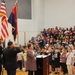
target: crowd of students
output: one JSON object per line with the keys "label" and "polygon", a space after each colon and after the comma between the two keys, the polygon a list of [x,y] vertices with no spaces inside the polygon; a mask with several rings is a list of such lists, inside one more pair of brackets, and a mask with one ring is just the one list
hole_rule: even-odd
{"label": "crowd of students", "polygon": [[62,72],[63,72],[63,74],[69,73],[67,74],[72,75],[73,75],[74,72],[74,75],[75,75],[75,49],[73,45],[69,46],[68,44],[66,47],[64,47],[61,45],[54,44],[56,45],[52,46],[54,45],[50,46],[52,45],[46,47],[46,50],[45,48],[41,48],[43,49],[39,51],[41,52],[36,52],[38,56],[39,54],[42,55],[49,55],[49,61],[50,65],[49,68],[49,72],[53,72],[54,70],[55,74],[58,74]]}
{"label": "crowd of students", "polygon": [[[34,49],[35,53],[36,56],[41,55],[48,55],[49,57],[49,71],[50,73],[54,72],[56,74],[60,74],[62,71],[64,75],[67,73],[69,74],[67,75],[73,75],[74,74],[75,75],[75,49],[73,45],[72,44],[66,45],[64,48],[64,46],[60,44],[46,45],[44,47],[40,48],[40,46],[36,51],[35,46],[35,44],[33,44],[33,48],[34,46],[33,51]],[[28,59],[27,58],[27,51],[29,50],[27,46],[23,48],[25,49],[24,50],[18,53],[17,54],[17,58],[18,66],[22,72],[22,68],[26,68],[26,63]],[[29,44],[31,44],[30,42]]]}
{"label": "crowd of students", "polygon": [[[50,64],[50,69],[49,67],[50,71],[49,69],[50,72],[55,71],[56,74],[62,71],[61,70],[62,68],[62,70],[64,74],[68,73],[69,75],[73,75],[73,74],[75,75],[75,26],[72,28],[73,27],[69,28],[65,28],[67,29],[59,27],[58,29],[57,25],[55,28],[51,28],[45,29],[44,30],[40,32],[41,33],[36,36],[37,37],[32,37],[30,41],[29,39],[29,43],[33,43],[34,44],[34,48],[37,56],[38,55],[40,54],[41,55],[50,55],[50,60],[49,58]],[[60,68],[61,66],[61,69]]]}
{"label": "crowd of students", "polygon": [[[53,73],[58,74],[62,72],[63,72],[64,75],[67,73],[69,74],[67,75],[73,75],[73,74],[75,75],[75,25],[72,29],[72,27],[70,28],[66,28],[66,29],[59,27],[58,29],[57,25],[55,28],[51,28],[45,29],[39,33],[36,37],[32,37],[31,40],[29,40],[28,44],[23,46],[20,45],[20,49],[24,49],[20,51],[22,52],[17,53],[17,60],[18,66],[20,69],[21,70],[23,69],[21,68],[26,68],[26,63],[28,60],[28,55],[27,53],[29,49],[29,48],[30,48],[32,51],[32,48],[31,47],[27,48],[29,47],[28,46],[29,44],[33,44],[33,48],[35,52],[36,57],[38,55],[48,55],[49,57],[49,71],[50,73],[55,72]],[[30,71],[31,70],[27,70],[29,71],[29,75],[32,75]],[[33,54],[34,54],[34,52],[30,52]],[[35,58],[34,56],[33,60]]]}
{"label": "crowd of students", "polygon": [[[63,72],[63,74],[69,73],[67,74],[72,75],[74,74],[75,75],[75,25],[72,29],[72,26],[70,29],[66,28],[67,29],[62,28],[58,28],[57,25],[55,28],[51,28],[45,29],[42,31],[40,31],[42,32],[35,37],[32,37],[31,40],[29,40],[28,44],[31,43],[34,45],[34,49],[37,57],[37,55],[49,55],[49,65],[50,63],[49,67],[49,71],[50,73],[54,71],[56,75],[57,74],[62,72],[61,71]],[[25,54],[27,51],[27,45],[26,47],[25,45],[26,49]]]}

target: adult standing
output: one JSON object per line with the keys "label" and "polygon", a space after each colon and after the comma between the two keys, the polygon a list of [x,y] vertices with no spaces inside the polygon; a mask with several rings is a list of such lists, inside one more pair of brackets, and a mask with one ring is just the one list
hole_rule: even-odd
{"label": "adult standing", "polygon": [[35,55],[33,44],[28,44],[27,56],[26,67],[27,72],[28,70],[28,75],[33,75],[33,73],[37,70],[36,63],[36,53]]}
{"label": "adult standing", "polygon": [[2,69],[2,53],[3,55],[2,49],[2,45],[1,47],[2,42],[0,38],[0,75],[1,75]]}
{"label": "adult standing", "polygon": [[67,60],[66,61],[68,73],[68,75],[72,75],[72,68],[73,56],[72,50],[70,46],[68,46],[67,49],[68,51],[66,55]]}
{"label": "adult standing", "polygon": [[67,73],[67,69],[66,60],[66,52],[64,48],[63,48],[61,53],[60,56],[60,65],[63,71],[63,74],[66,74]]}
{"label": "adult standing", "polygon": [[3,50],[3,64],[7,72],[7,75],[16,75],[17,62],[17,53],[20,52],[20,48],[19,47],[15,47],[15,46],[12,41],[9,41],[8,43],[8,47]]}
{"label": "adult standing", "polygon": [[69,46],[71,47],[73,55],[72,67],[72,70],[74,74],[75,75],[75,49],[73,45]]}

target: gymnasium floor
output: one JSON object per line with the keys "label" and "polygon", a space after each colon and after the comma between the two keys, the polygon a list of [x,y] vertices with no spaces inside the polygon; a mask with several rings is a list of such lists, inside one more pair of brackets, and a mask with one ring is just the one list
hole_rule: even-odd
{"label": "gymnasium floor", "polygon": [[[27,75],[29,73],[22,71],[17,71],[17,74],[15,75]],[[6,71],[5,70],[3,75],[7,75]]]}
{"label": "gymnasium floor", "polygon": [[[15,75],[28,75],[28,72],[21,71],[17,71],[17,74]],[[62,73],[60,74],[55,74],[53,73],[48,75],[64,75]],[[7,75],[5,70],[3,75]],[[68,75],[67,73],[66,75]]]}

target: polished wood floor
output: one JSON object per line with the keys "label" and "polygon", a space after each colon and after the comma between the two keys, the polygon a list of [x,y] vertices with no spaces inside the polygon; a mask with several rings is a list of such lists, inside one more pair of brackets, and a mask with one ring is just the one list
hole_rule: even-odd
{"label": "polished wood floor", "polygon": [[[23,71],[18,71],[17,70],[16,75],[28,75],[28,73]],[[6,71],[4,71],[3,75],[7,75]]]}
{"label": "polished wood floor", "polygon": [[[16,75],[28,75],[28,74],[27,70],[26,72],[24,71],[20,71],[18,68],[16,71]],[[5,69],[3,69],[3,74],[1,75],[7,75],[7,73]],[[48,75],[63,75],[63,73],[58,74],[54,74],[54,72]],[[67,73],[66,75],[68,75]]]}
{"label": "polished wood floor", "polygon": [[[28,72],[21,71],[17,71],[16,74],[17,75],[28,75]],[[51,74],[48,75],[64,75],[62,73],[58,74],[51,73]],[[3,75],[7,75],[6,70],[5,72],[4,70]],[[66,75],[68,75],[67,73]]]}

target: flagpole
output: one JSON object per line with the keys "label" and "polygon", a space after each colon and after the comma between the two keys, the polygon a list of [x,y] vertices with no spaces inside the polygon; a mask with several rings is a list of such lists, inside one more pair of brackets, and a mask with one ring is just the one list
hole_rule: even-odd
{"label": "flagpole", "polygon": [[[16,38],[17,36],[17,44],[19,44],[19,36],[17,34]],[[16,0],[16,3],[18,3],[18,0]],[[15,42],[16,42],[16,41],[15,40]]]}

